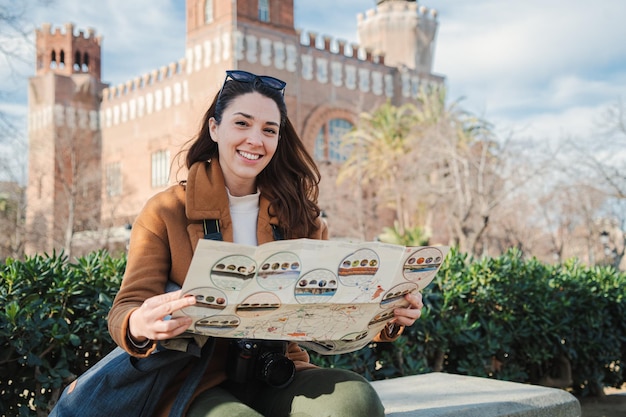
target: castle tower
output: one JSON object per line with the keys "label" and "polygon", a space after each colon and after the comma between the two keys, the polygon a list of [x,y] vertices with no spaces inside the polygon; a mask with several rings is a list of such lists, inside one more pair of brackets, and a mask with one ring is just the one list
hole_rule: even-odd
{"label": "castle tower", "polygon": [[99,221],[99,200],[101,184],[100,167],[100,137],[98,111],[100,106],[100,93],[105,86],[101,82],[101,38],[91,30],[86,34],[82,31],[75,35],[73,24],[66,24],[63,31],[59,27],[53,31],[50,24],[44,24],[36,32],[36,75],[29,80],[29,175],[27,193],[26,227],[29,238],[25,249],[28,254],[62,248],[69,250],[73,232],[95,228]]}
{"label": "castle tower", "polygon": [[41,75],[51,72],[58,74],[69,76],[80,73],[87,73],[100,80],[101,75],[101,37],[95,37],[94,29],[89,29],[87,35],[81,30],[77,36],[74,35],[74,24],[66,23],[63,32],[58,28],[51,32],[51,24],[44,24],[36,32],[37,37],[36,46],[37,61],[36,74]]}
{"label": "castle tower", "polygon": [[368,10],[365,15],[358,14],[358,36],[360,44],[364,47],[375,52],[384,52],[386,65],[400,67],[404,66],[421,74],[430,74],[432,71],[436,32],[438,27],[437,14],[434,9],[429,10],[424,6],[419,6],[415,0],[378,0],[376,9]]}

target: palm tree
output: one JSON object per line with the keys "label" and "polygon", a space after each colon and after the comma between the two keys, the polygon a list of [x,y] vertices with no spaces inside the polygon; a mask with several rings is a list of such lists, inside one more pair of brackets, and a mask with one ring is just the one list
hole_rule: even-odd
{"label": "palm tree", "polygon": [[416,124],[416,107],[410,103],[397,107],[388,101],[371,113],[360,113],[356,128],[344,136],[343,146],[350,150],[350,155],[339,171],[337,182],[341,183],[348,179],[356,180],[363,187],[377,190],[377,197],[381,204],[394,208],[398,224],[398,232],[402,234],[408,225],[410,216],[406,209],[406,198],[405,187],[408,179],[406,167],[408,157],[412,152],[414,135],[412,133]]}
{"label": "palm tree", "polygon": [[344,144],[350,148],[350,155],[339,171],[338,182],[350,179],[377,192],[376,198],[379,203],[395,210],[394,234],[398,237],[407,238],[418,230],[426,239],[432,234],[433,224],[439,224],[450,243],[472,251],[486,229],[491,211],[501,200],[499,189],[502,183],[496,168],[499,162],[498,147],[493,140],[489,125],[461,109],[458,101],[448,104],[445,86],[435,85],[420,90],[416,102],[397,106],[387,102],[371,113],[362,113],[354,130],[344,137]]}

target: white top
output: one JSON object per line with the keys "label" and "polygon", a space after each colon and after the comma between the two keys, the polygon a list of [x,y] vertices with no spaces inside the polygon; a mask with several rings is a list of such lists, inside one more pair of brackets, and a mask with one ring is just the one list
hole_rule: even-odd
{"label": "white top", "polygon": [[257,237],[257,224],[259,209],[259,204],[260,192],[258,191],[254,194],[239,197],[231,195],[227,187],[227,192],[229,201],[229,205],[233,228],[233,243],[256,246],[258,244]]}

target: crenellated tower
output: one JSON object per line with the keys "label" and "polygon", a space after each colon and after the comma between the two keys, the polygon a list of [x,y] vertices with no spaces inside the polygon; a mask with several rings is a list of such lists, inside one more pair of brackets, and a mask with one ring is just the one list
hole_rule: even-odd
{"label": "crenellated tower", "polygon": [[358,14],[358,36],[360,45],[375,52],[384,52],[386,65],[400,67],[404,66],[421,74],[428,74],[432,72],[436,33],[438,27],[437,14],[436,10],[421,6],[414,0],[378,0],[376,9],[370,9],[364,14]]}
{"label": "crenellated tower", "polygon": [[30,237],[26,253],[49,251],[57,247],[69,250],[72,236],[76,231],[93,229],[99,224],[101,179],[100,170],[101,146],[99,124],[99,111],[102,91],[105,86],[101,81],[101,39],[93,30],[74,32],[74,25],[68,22],[63,29],[44,24],[36,32],[36,74],[29,79],[29,173],[27,197],[26,227]]}
{"label": "crenellated tower", "polygon": [[36,29],[36,75],[42,75],[50,72],[68,76],[81,73],[87,73],[97,79],[101,78],[101,36],[96,37],[94,29],[88,29],[86,37],[84,31],[80,30],[78,36],[74,35],[74,24],[66,23],[63,32],[60,27],[52,31],[51,24],[43,24],[41,29]]}

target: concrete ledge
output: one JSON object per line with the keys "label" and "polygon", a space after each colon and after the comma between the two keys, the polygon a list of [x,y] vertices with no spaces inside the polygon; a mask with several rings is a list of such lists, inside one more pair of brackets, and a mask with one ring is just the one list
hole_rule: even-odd
{"label": "concrete ledge", "polygon": [[485,378],[473,377],[441,373],[432,373],[371,382],[385,406],[387,416],[400,417],[499,417],[504,416],[527,417],[581,417],[581,408],[579,402],[574,396],[563,390],[533,385],[502,381]]}

